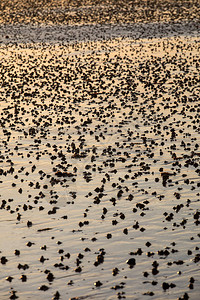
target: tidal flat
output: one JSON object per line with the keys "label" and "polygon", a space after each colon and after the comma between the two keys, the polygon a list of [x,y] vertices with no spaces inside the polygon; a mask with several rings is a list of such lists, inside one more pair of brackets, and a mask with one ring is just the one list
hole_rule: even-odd
{"label": "tidal flat", "polygon": [[199,84],[200,64],[200,44],[199,25],[195,22],[177,24],[120,25],[114,26],[64,26],[0,25],[0,32],[0,234],[0,299],[123,299],[199,299],[200,287],[200,234],[199,230],[200,218],[200,155],[199,142],[200,88]]}

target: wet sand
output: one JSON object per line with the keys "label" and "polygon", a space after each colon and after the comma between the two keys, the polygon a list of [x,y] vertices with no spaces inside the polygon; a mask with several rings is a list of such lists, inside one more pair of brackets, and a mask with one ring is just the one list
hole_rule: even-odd
{"label": "wet sand", "polygon": [[198,22],[193,19],[186,22],[171,23],[83,25],[57,24],[1,24],[0,29],[0,64],[1,68],[0,101],[0,234],[0,299],[161,299],[199,299],[200,285],[199,264],[200,260],[199,243],[199,203],[200,197],[199,102],[199,55],[200,39]]}

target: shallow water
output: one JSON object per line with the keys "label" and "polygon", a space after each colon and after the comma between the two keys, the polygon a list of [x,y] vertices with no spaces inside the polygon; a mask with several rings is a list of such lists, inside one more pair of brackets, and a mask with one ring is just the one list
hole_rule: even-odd
{"label": "shallow water", "polygon": [[[0,106],[0,242],[0,299],[42,299],[58,299],[55,295],[58,291],[62,300],[71,298],[82,299],[178,299],[199,299],[200,284],[199,265],[199,179],[199,51],[200,43],[198,23],[170,24],[135,25],[111,26],[60,26],[4,25],[0,27],[0,63],[1,67]],[[137,263],[131,268],[126,261],[134,257]],[[103,284],[99,288],[94,285],[98,280]],[[38,289],[44,285],[49,289],[45,291]],[[20,279],[22,275],[27,275],[26,282]],[[16,255],[14,250],[19,250],[21,255]],[[11,275],[10,281],[5,279]]]}

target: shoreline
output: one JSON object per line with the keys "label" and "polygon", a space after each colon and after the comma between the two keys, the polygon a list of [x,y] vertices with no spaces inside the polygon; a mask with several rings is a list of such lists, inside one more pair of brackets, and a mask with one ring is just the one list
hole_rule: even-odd
{"label": "shoreline", "polygon": [[68,43],[76,41],[98,41],[111,39],[115,39],[120,37],[125,38],[129,38],[138,40],[148,38],[160,38],[180,36],[200,36],[200,22],[174,22],[172,23],[140,23],[134,24],[112,25],[56,25],[48,26],[50,25],[23,25],[25,24],[14,25],[0,24],[0,45],[6,44],[25,43],[47,43],[51,44],[60,43]]}

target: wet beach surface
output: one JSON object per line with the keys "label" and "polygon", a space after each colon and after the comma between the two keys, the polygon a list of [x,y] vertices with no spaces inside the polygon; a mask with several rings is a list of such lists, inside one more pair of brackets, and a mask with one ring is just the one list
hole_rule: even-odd
{"label": "wet beach surface", "polygon": [[[189,18],[182,5],[175,22],[157,23],[159,19],[141,19],[137,22],[120,24],[115,21],[99,25],[94,13],[84,7],[84,14],[94,18],[91,22],[59,22],[59,4],[63,4],[60,0],[57,5],[54,21],[50,22],[50,13],[44,18],[45,5],[35,10],[37,23],[27,12],[19,23],[1,7],[0,44],[0,64],[1,68],[0,95],[0,299],[7,299],[199,299],[200,285],[199,267],[200,263],[199,201],[200,197],[199,101],[200,43],[197,2],[192,6],[188,3]],[[172,22],[174,14],[169,10],[169,15]],[[82,9],[75,1],[74,7]],[[111,21],[115,16],[110,11]],[[166,5],[174,1],[163,1]],[[51,2],[51,11],[55,8]],[[39,18],[42,14],[44,23]],[[196,13],[192,12],[195,5]]]}

